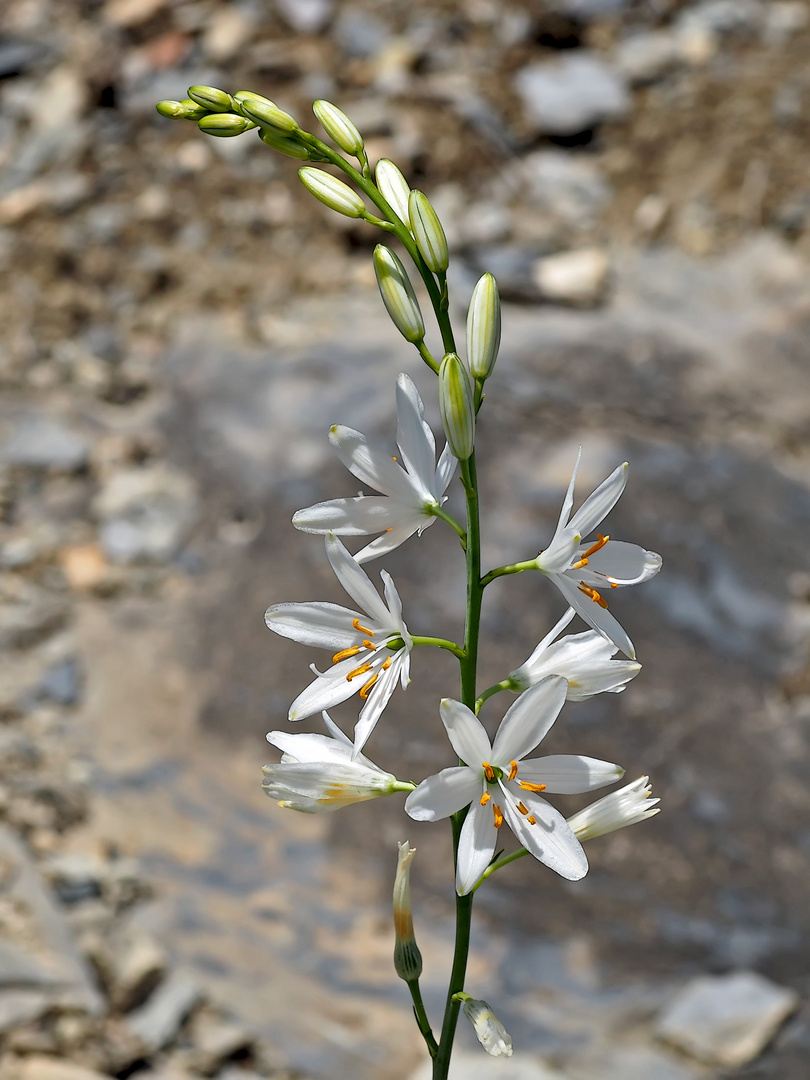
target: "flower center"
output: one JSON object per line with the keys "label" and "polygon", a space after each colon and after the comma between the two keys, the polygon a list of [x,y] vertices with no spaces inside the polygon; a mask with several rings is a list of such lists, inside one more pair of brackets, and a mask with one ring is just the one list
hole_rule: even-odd
{"label": "flower center", "polygon": [[[368,635],[361,643],[340,651],[332,656],[332,663],[336,664],[352,656],[358,656],[364,652],[374,654],[377,650],[390,644],[390,638],[378,645],[371,640],[375,635],[374,631],[360,623],[359,619],[352,619],[352,626],[359,632]],[[375,662],[371,659],[366,659],[357,667],[352,669],[346,676],[348,682],[371,671]],[[362,699],[367,699],[379,677],[379,671],[375,671],[362,687],[359,693]],[[391,667],[392,659],[388,656],[379,667],[382,672]]]}

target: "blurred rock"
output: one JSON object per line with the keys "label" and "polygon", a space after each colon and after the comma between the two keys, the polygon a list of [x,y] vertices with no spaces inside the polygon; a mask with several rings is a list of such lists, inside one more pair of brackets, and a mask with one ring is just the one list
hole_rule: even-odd
{"label": "blurred rock", "polygon": [[64,547],[59,554],[59,561],[69,585],[79,591],[102,589],[116,581],[115,575],[100,546],[96,544],[82,544]]}
{"label": "blurred rock", "polygon": [[653,31],[633,35],[623,40],[616,48],[613,59],[618,71],[632,86],[654,82],[678,63],[682,56],[682,51],[675,36],[665,31]]}
{"label": "blurred rock", "polygon": [[0,78],[6,78],[19,75],[38,64],[42,59],[48,55],[48,47],[42,42],[7,37],[0,41]]}
{"label": "blurred rock", "polygon": [[[566,1080],[566,1075],[551,1066],[525,1055],[508,1058],[500,1057],[495,1061],[482,1051],[476,1052],[457,1050],[453,1055],[449,1071],[449,1080],[491,1080],[495,1075],[500,1080]],[[430,1062],[427,1062],[410,1075],[409,1080],[430,1080],[432,1073]]]}
{"label": "blurred rock", "polygon": [[242,1025],[205,1011],[195,1014],[190,1027],[190,1038],[194,1048],[192,1060],[195,1068],[204,1073],[209,1074],[215,1072],[222,1064],[235,1055],[250,1049],[254,1041],[253,1037]]}
{"label": "blurred rock", "polygon": [[62,903],[68,905],[102,896],[102,887],[105,876],[104,863],[98,858],[82,854],[64,853],[53,856],[46,861],[44,869],[50,883]]}
{"label": "blurred rock", "polygon": [[140,469],[123,469],[112,474],[102,488],[94,503],[94,509],[101,522],[101,542],[107,556],[114,562],[127,564],[142,561],[164,562],[176,555],[197,518],[198,506],[194,485],[188,476],[167,465],[161,464]]}
{"label": "blurred rock", "polygon": [[391,35],[390,28],[381,18],[357,8],[342,8],[335,21],[333,35],[338,44],[348,56],[362,59],[376,55],[383,47]]}
{"label": "blurred rock", "polygon": [[177,1034],[181,1026],[200,999],[201,993],[199,987],[189,976],[175,972],[166,979],[143,1006],[129,1014],[128,1021],[130,1028],[148,1052],[154,1052],[168,1045]]}
{"label": "blurred rock", "polygon": [[765,14],[765,39],[768,44],[780,47],[788,43],[791,38],[807,26],[810,21],[810,12],[803,0],[778,0],[768,4]]}
{"label": "blurred rock", "polygon": [[516,169],[522,188],[521,195],[530,200],[532,205],[551,214],[555,218],[576,229],[591,229],[611,200],[612,193],[610,185],[594,160],[558,150],[550,149],[533,152],[526,156]]}
{"label": "blurred rock", "polygon": [[571,136],[587,131],[604,121],[623,117],[629,110],[630,100],[625,81],[618,71],[597,54],[579,50],[572,53],[562,53],[558,59],[530,65],[520,70],[515,77],[515,88],[523,103],[525,119],[537,134]]}
{"label": "blurred rock", "polygon": [[736,1068],[746,1064],[759,1055],[787,1018],[798,1007],[799,999],[795,991],[781,987],[753,971],[741,971],[722,976],[701,976],[686,985],[659,1018],[656,1034],[680,1049],[707,1063]]}
{"label": "blurred rock", "polygon": [[538,260],[533,267],[533,278],[543,298],[551,302],[567,304],[579,307],[592,307],[600,303],[605,297],[609,280],[610,261],[606,252],[599,248],[588,248],[575,251],[560,253]]}
{"label": "blurred rock", "polygon": [[242,3],[234,3],[227,6],[215,8],[206,23],[202,41],[203,53],[215,63],[225,63],[235,58],[254,33],[257,21],[258,8]]}
{"label": "blurred rock", "polygon": [[30,583],[15,580],[9,576],[0,580],[0,647],[14,649],[28,649],[63,628],[69,620],[69,608],[64,600]]}
{"label": "blurred rock", "polygon": [[89,446],[85,438],[54,417],[41,413],[32,412],[20,418],[11,434],[0,449],[0,460],[12,465],[68,472],[77,471],[86,465],[89,455]]}
{"label": "blurred rock", "polygon": [[275,0],[275,6],[278,13],[287,24],[294,30],[300,33],[317,33],[324,28],[332,16],[334,9],[334,0]]}
{"label": "blurred rock", "polygon": [[82,680],[81,669],[78,662],[75,658],[68,658],[57,663],[47,670],[35,692],[36,696],[41,699],[46,699],[68,707],[77,704],[81,696]]}
{"label": "blurred rock", "polygon": [[102,10],[102,18],[107,22],[115,26],[127,29],[138,26],[152,18],[167,6],[167,0],[107,0]]}
{"label": "blurred rock", "polygon": [[165,976],[168,963],[165,951],[149,935],[126,928],[110,941],[110,952],[104,973],[111,1004],[117,1009],[126,1013],[143,1004],[149,997]]}
{"label": "blurred rock", "polygon": [[0,1068],[0,1080],[109,1080],[109,1076],[88,1068],[67,1061],[63,1058],[35,1054],[27,1057],[6,1060]]}
{"label": "blurred rock", "polygon": [[655,1049],[646,1047],[620,1048],[609,1046],[600,1046],[578,1058],[568,1067],[566,1074],[573,1080],[697,1080],[704,1074],[691,1066]]}

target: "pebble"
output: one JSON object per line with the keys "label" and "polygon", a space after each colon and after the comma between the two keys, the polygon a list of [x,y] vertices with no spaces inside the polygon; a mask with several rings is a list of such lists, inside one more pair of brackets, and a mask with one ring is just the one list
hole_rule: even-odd
{"label": "pebble", "polygon": [[519,167],[522,196],[530,201],[532,205],[551,214],[555,218],[568,225],[580,229],[587,229],[593,226],[612,198],[612,191],[609,183],[597,164],[588,158],[573,155],[561,150],[549,149],[537,151],[527,155]]}
{"label": "pebble", "polygon": [[74,472],[84,468],[89,458],[89,446],[87,440],[56,418],[38,413],[30,413],[19,419],[13,431],[0,450],[0,460],[11,465],[67,472]]}
{"label": "pebble", "polygon": [[631,85],[645,84],[654,82],[677,64],[682,58],[682,52],[678,40],[673,34],[663,31],[653,31],[631,35],[616,47],[613,59],[618,70]]}
{"label": "pebble", "polygon": [[58,704],[69,707],[77,704],[81,697],[82,683],[82,674],[78,661],[74,658],[67,658],[56,663],[47,670],[36,691],[36,697],[53,701]]}
{"label": "pebble", "polygon": [[300,33],[311,34],[316,34],[324,28],[331,18],[334,10],[334,0],[275,0],[276,11],[290,28]]}
{"label": "pebble", "polygon": [[193,483],[185,474],[166,465],[161,464],[140,469],[123,469],[112,474],[103,486],[94,503],[94,509],[101,522],[101,543],[107,557],[113,562],[126,564],[142,561],[163,562],[173,557],[182,545],[197,517],[197,499]]}
{"label": "pebble", "polygon": [[[481,1049],[479,1053],[460,1050],[454,1051],[449,1071],[449,1080],[567,1080],[566,1075],[538,1060],[534,1060],[525,1054],[520,1056],[517,1051],[512,1058],[499,1057],[496,1061]],[[410,1080],[430,1080],[432,1073],[431,1062],[426,1062],[411,1074]]]}
{"label": "pebble", "polygon": [[202,40],[202,49],[207,58],[216,63],[224,63],[233,60],[250,39],[257,21],[253,9],[241,4],[232,4],[214,9],[207,20]]}
{"label": "pebble", "polygon": [[626,84],[620,73],[599,55],[581,50],[571,53],[564,53],[557,59],[530,65],[519,71],[515,78],[515,87],[523,103],[525,118],[537,134],[569,136],[587,131],[606,120],[622,118],[629,111],[630,101]]}
{"label": "pebble", "polygon": [[131,28],[141,25],[159,13],[166,5],[166,0],[108,0],[102,10],[102,17],[106,22],[121,28]]}
{"label": "pebble", "polygon": [[533,278],[543,298],[549,301],[580,307],[594,307],[605,298],[609,279],[610,262],[606,252],[599,248],[585,248],[578,250],[556,254],[538,260],[533,267]]}
{"label": "pebble", "polygon": [[34,1054],[24,1058],[10,1059],[0,1068],[0,1080],[109,1080],[108,1076],[91,1069],[67,1061],[63,1058]]}
{"label": "pebble", "polygon": [[111,1005],[125,1013],[142,1005],[167,974],[167,957],[164,950],[150,937],[141,933],[124,934],[121,939],[113,944],[105,971]]}
{"label": "pebble", "polygon": [[254,1040],[250,1033],[241,1025],[233,1021],[203,1013],[195,1016],[191,1026],[190,1038],[195,1048],[194,1057],[194,1065],[202,1072],[208,1074],[212,1073],[227,1060],[237,1054],[250,1048]]}
{"label": "pebble", "polygon": [[112,581],[113,577],[110,565],[101,547],[97,544],[81,544],[64,547],[59,554],[59,561],[63,572],[70,586],[77,591],[90,591],[101,588]]}
{"label": "pebble", "polygon": [[570,1064],[566,1070],[572,1080],[697,1080],[698,1074],[693,1067],[655,1049],[645,1047],[619,1048],[601,1045]]}
{"label": "pebble", "polygon": [[754,971],[740,971],[721,976],[701,976],[694,979],[681,990],[660,1016],[657,1027],[659,1037],[696,1058],[709,1064],[738,1068],[753,1060],[762,1052],[784,1022],[799,1005],[799,997],[793,990],[781,987]]}
{"label": "pebble", "polygon": [[160,985],[143,1006],[128,1015],[129,1026],[148,1052],[154,1052],[168,1045],[175,1037],[184,1021],[200,999],[201,994],[198,985],[188,976],[175,971]]}

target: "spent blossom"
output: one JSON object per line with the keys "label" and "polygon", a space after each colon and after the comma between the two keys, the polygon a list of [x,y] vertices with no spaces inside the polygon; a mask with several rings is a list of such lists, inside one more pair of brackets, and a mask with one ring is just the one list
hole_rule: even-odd
{"label": "spent blossom", "polygon": [[584,808],[567,819],[569,825],[580,841],[592,839],[640,822],[660,812],[659,799],[651,797],[652,790],[648,776],[642,776],[637,779]]}

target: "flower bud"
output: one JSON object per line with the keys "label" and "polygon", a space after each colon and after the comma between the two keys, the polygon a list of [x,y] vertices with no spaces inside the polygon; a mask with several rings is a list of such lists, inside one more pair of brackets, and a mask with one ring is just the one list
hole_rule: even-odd
{"label": "flower bud", "polygon": [[365,216],[367,212],[365,205],[360,197],[345,183],[323,170],[310,167],[299,168],[299,177],[306,188],[323,204],[339,213],[352,218],[360,218]]}
{"label": "flower bud", "polygon": [[362,136],[351,120],[343,112],[330,102],[323,100],[316,100],[313,105],[313,111],[324,130],[339,148],[355,157],[364,150],[364,142]]}
{"label": "flower bud", "polygon": [[207,134],[219,137],[234,137],[240,135],[252,127],[251,122],[245,118],[233,113],[212,113],[204,116],[198,121],[198,128]]}
{"label": "flower bud", "polygon": [[466,327],[467,359],[473,376],[480,379],[487,379],[492,372],[499,348],[501,335],[501,309],[498,289],[494,276],[490,273],[485,273],[476,284],[469,306]]}
{"label": "flower bud", "polygon": [[475,430],[475,415],[472,383],[468,372],[457,353],[447,353],[443,359],[439,371],[439,405],[446,437],[452,453],[458,460],[466,460],[473,453]]}
{"label": "flower bud", "polygon": [[417,345],[424,339],[425,329],[423,317],[410,280],[402,263],[395,253],[385,246],[380,244],[375,249],[373,255],[373,263],[381,295],[389,315],[397,328],[406,340]]}
{"label": "flower bud", "polygon": [[269,128],[259,128],[260,139],[267,145],[289,157],[299,160],[312,160],[312,155],[305,145],[292,138],[280,134]]}
{"label": "flower bud", "polygon": [[428,268],[434,273],[445,273],[448,267],[449,257],[447,242],[443,228],[435,211],[426,196],[421,191],[411,191],[409,198],[409,215],[411,227],[417,246]]}
{"label": "flower bud", "polygon": [[300,130],[298,124],[292,116],[279,108],[272,102],[265,99],[258,99],[258,94],[256,98],[243,96],[239,103],[244,114],[262,125],[267,126],[283,134],[290,134]]}
{"label": "flower bud", "polygon": [[210,112],[218,113],[223,112],[230,112],[233,108],[233,101],[228,93],[215,87],[200,85],[196,85],[188,88],[188,95],[190,99]]}
{"label": "flower bud", "polygon": [[422,957],[414,936],[410,890],[410,864],[416,851],[406,841],[398,844],[398,861],[393,893],[393,905],[395,932],[394,964],[397,975],[406,982],[418,980],[422,972]]}
{"label": "flower bud", "polygon": [[232,95],[233,101],[240,105],[246,102],[256,102],[268,104],[273,104],[269,99],[252,91],[246,90],[241,90]]}
{"label": "flower bud", "polygon": [[494,1015],[490,1007],[485,1001],[476,999],[466,996],[462,1003],[463,1011],[472,1024],[476,1036],[486,1052],[492,1056],[512,1056],[513,1050],[511,1038],[500,1021]]}
{"label": "flower bud", "polygon": [[406,180],[401,172],[393,162],[387,159],[381,159],[376,166],[375,174],[377,187],[385,199],[403,223],[410,229],[409,198],[411,192]]}
{"label": "flower bud", "polygon": [[181,101],[164,100],[157,103],[156,108],[159,113],[166,118],[177,119],[185,119],[198,120],[207,114],[207,110],[202,107],[190,99],[185,99]]}
{"label": "flower bud", "polygon": [[643,776],[624,787],[613,792],[591,804],[567,819],[567,823],[581,842],[606,834],[639,822],[660,812],[656,804],[661,800],[651,797],[651,789],[648,776]]}

